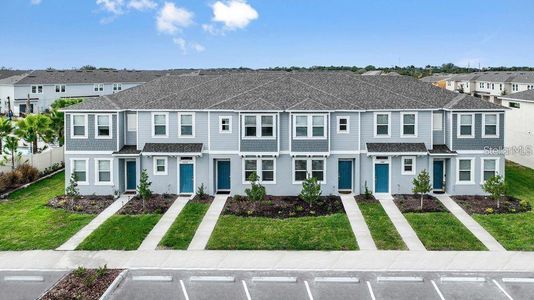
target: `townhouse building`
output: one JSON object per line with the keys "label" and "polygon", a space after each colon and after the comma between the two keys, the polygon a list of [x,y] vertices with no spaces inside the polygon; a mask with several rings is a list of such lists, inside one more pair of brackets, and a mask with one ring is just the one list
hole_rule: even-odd
{"label": "townhouse building", "polygon": [[136,190],[142,169],[147,171],[154,193],[192,194],[202,184],[210,194],[219,193],[242,194],[249,185],[248,178],[252,172],[257,172],[269,195],[296,195],[302,190],[302,181],[311,176],[319,180],[323,195],[344,192],[362,193],[366,187],[377,194],[411,193],[413,178],[425,168],[430,173],[434,191],[452,194],[481,194],[484,180],[496,174],[504,174],[504,155],[492,149],[502,148],[504,141],[505,108],[472,96],[443,90],[409,77],[399,76],[362,76],[347,72],[251,72],[188,76],[166,76],[124,91],[83,102],[65,109],[65,142],[66,184],[73,172],[76,176],[81,194],[109,194]]}

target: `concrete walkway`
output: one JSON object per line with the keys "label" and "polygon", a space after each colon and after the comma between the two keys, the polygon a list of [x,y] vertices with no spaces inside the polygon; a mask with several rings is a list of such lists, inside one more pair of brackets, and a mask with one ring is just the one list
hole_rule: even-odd
{"label": "concrete walkway", "polygon": [[109,218],[122,208],[133,196],[131,195],[122,195],[103,211],[97,216],[87,225],[84,227],[73,236],[69,240],[55,250],[75,250],[82,241],[86,238],[95,230]]}
{"label": "concrete walkway", "polygon": [[196,232],[187,250],[204,250],[215,227],[219,217],[225,205],[226,200],[229,195],[216,195],[213,201],[205,215]]}
{"label": "concrete walkway", "polygon": [[475,237],[483,243],[489,251],[506,251],[506,249],[492,236],[477,222],[466,212],[453,200],[449,196],[445,194],[435,194],[434,196],[438,198],[444,205],[465,227],[473,233]]}
{"label": "concrete walkway", "polygon": [[377,250],[377,248],[372,237],[368,227],[360,210],[352,194],[340,194],[341,199],[352,229],[354,233],[360,250]]}
{"label": "concrete walkway", "polygon": [[420,251],[426,251],[426,249],[422,243],[417,236],[415,232],[401,212],[398,208],[393,201],[393,199],[390,195],[389,197],[377,197],[384,209],[386,213],[389,217],[409,250]]}
{"label": "concrete walkway", "polygon": [[175,220],[187,203],[192,197],[178,197],[171,206],[154,227],[143,241],[138,250],[155,250],[160,242]]}

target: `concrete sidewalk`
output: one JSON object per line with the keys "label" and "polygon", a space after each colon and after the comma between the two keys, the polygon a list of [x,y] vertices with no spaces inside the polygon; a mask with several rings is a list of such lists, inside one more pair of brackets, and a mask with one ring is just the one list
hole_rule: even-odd
{"label": "concrete sidewalk", "polygon": [[392,197],[382,198],[377,197],[384,209],[386,213],[396,228],[409,250],[426,251],[426,249],[422,243],[417,236],[415,232],[411,226],[398,208],[394,202]]}
{"label": "concrete sidewalk", "polygon": [[377,250],[377,248],[372,237],[368,227],[360,210],[357,204],[353,194],[340,194],[341,199],[352,229],[354,233],[360,250]]}
{"label": "concrete sidewalk", "polygon": [[75,250],[82,241],[86,238],[103,223],[112,216],[124,206],[133,196],[131,195],[122,195],[103,211],[97,216],[87,225],[84,227],[73,236],[69,240],[55,250],[61,250],[65,251],[70,250]]}
{"label": "concrete sidewalk", "polygon": [[178,197],[171,206],[154,227],[143,241],[138,250],[155,250],[162,239],[173,223],[176,218],[191,198],[192,197]]}
{"label": "concrete sidewalk", "polygon": [[227,199],[229,195],[215,195],[215,197],[198,228],[187,250],[204,250],[215,227],[219,217],[225,205]]}
{"label": "concrete sidewalk", "polygon": [[445,194],[435,194],[434,196],[438,198],[451,213],[470,231],[475,235],[475,237],[479,240],[491,251],[506,251],[506,249],[492,236],[477,222],[466,212],[453,200],[449,196]]}

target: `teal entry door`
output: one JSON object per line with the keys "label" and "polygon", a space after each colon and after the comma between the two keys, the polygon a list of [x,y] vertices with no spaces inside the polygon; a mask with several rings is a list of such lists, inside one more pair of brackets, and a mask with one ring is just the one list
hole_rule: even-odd
{"label": "teal entry door", "polygon": [[136,190],[136,161],[126,161],[126,190],[133,191],[131,190]]}
{"label": "teal entry door", "polygon": [[352,188],[352,161],[348,160],[342,160],[338,161],[338,189],[341,190],[351,190]]}
{"label": "teal entry door", "polygon": [[230,182],[230,161],[228,160],[218,160],[217,163],[217,190],[220,191],[229,191],[231,187]]}
{"label": "teal entry door", "polygon": [[435,160],[433,163],[433,189],[437,191],[442,191],[443,189],[443,165],[444,161],[442,160]]}
{"label": "teal entry door", "polygon": [[389,164],[378,163],[376,164],[375,165],[375,193],[389,193]]}
{"label": "teal entry door", "polygon": [[179,184],[180,190],[178,191],[182,194],[192,194],[194,191],[194,186],[193,181],[194,175],[193,164],[180,164],[179,170],[180,174],[180,180]]}

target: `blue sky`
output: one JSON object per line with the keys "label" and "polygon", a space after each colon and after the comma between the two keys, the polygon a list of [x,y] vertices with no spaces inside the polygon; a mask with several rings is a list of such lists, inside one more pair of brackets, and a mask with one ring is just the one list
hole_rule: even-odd
{"label": "blue sky", "polygon": [[52,0],[3,0],[0,5],[1,16],[0,21],[0,66],[28,69],[52,67],[57,68],[72,68],[89,64],[101,67],[148,69],[177,68],[305,66],[322,65],[375,65],[379,66],[408,65],[424,66],[451,62],[464,66],[491,66],[534,65],[534,1],[492,0],[435,1],[431,0],[366,1],[270,0]]}

